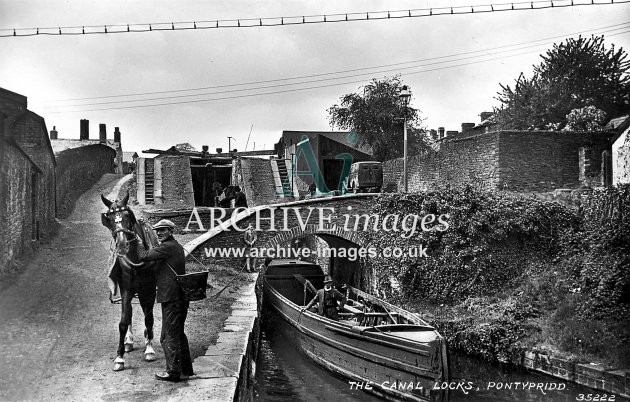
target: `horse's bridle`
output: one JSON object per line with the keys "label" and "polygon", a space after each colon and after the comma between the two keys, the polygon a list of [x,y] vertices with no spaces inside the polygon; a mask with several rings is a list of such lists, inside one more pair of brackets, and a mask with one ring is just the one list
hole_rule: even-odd
{"label": "horse's bridle", "polygon": [[132,238],[126,237],[126,242],[130,243],[138,240],[137,235],[134,231],[126,228],[122,227],[122,213],[126,211],[132,212],[126,205],[122,207],[112,207],[106,212],[102,214],[105,218],[109,220],[111,215],[114,214],[116,215],[114,219],[116,226],[120,223],[120,227],[116,227],[115,229],[111,230],[112,236],[115,239],[118,233],[122,232],[126,235],[130,235]]}

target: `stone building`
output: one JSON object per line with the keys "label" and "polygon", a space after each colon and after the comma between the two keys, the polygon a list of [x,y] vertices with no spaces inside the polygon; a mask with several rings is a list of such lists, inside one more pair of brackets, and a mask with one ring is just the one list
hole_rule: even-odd
{"label": "stone building", "polygon": [[41,238],[47,237],[54,231],[55,205],[55,169],[56,163],[44,119],[27,108],[27,97],[4,89],[0,88],[0,228],[0,272],[6,271],[21,254],[36,246]]}
{"label": "stone building", "polygon": [[50,134],[51,142],[57,162],[56,174],[57,216],[66,217],[73,209],[75,200],[95,183],[104,173],[123,173],[122,166],[122,149],[120,132],[117,126],[114,135],[114,139],[107,139],[106,124],[99,124],[99,139],[90,139],[89,126],[89,120],[81,119],[80,124],[79,138],[59,138],[59,133],[53,128]]}
{"label": "stone building", "polygon": [[[310,185],[315,184],[317,191],[322,192],[340,190],[340,181],[344,164],[373,160],[371,149],[358,145],[358,136],[351,132],[290,131],[284,130],[280,142],[282,148],[278,160],[278,168],[281,172],[284,164],[288,175],[288,189],[282,173],[280,177],[285,186],[285,191],[296,196],[307,193]],[[322,176],[312,176],[300,172],[312,172],[318,169]]]}

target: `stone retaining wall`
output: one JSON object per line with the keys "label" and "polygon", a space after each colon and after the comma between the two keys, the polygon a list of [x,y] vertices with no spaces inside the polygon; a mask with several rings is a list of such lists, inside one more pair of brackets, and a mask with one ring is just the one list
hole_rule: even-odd
{"label": "stone retaining wall", "polygon": [[[576,188],[582,185],[599,186],[603,185],[602,162],[602,151],[610,149],[609,140],[612,133],[598,132],[500,131],[465,137],[448,138],[440,142],[439,151],[410,157],[408,161],[408,190],[412,192],[425,191],[437,186],[472,184],[480,188],[516,191],[552,191],[557,188]],[[385,161],[383,165],[384,178],[383,192],[403,191],[403,160],[399,159]]]}
{"label": "stone retaining wall", "polygon": [[81,194],[91,187],[106,173],[114,173],[114,159],[116,156],[116,151],[106,145],[94,144],[65,150],[57,154],[56,184],[57,210],[58,217],[67,217],[72,211],[75,202]]}
{"label": "stone retaining wall", "polygon": [[604,370],[601,365],[591,364],[575,363],[552,357],[545,354],[533,352],[525,352],[522,357],[520,364],[529,369],[540,372],[559,378],[592,388],[630,398],[630,371],[623,370],[609,371]]}

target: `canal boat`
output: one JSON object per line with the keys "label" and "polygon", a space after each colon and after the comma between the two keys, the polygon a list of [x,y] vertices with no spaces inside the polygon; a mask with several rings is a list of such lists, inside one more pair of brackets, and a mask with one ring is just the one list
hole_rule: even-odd
{"label": "canal boat", "polygon": [[388,400],[439,401],[448,397],[440,389],[447,385],[448,377],[446,341],[436,330],[417,315],[395,306],[358,289],[349,286],[345,287],[347,302],[336,321],[303,308],[313,297],[317,289],[323,288],[324,274],[320,266],[306,261],[278,259],[270,262],[262,277],[265,306],[279,315],[293,332],[291,338],[299,349],[317,364],[334,373],[347,379],[350,388],[365,390]]}

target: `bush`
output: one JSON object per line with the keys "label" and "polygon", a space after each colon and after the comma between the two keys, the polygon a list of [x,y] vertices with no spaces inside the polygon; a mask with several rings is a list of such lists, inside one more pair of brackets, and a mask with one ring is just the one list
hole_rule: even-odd
{"label": "bush", "polygon": [[462,299],[469,295],[492,293],[518,284],[531,263],[533,256],[541,254],[551,256],[558,254],[558,234],[577,224],[577,212],[555,203],[501,193],[485,193],[469,187],[461,189],[444,189],[418,194],[383,194],[376,201],[375,213],[385,215],[390,211],[397,211],[400,215],[415,214],[422,216],[429,214],[448,216],[449,228],[444,231],[434,230],[422,232],[406,240],[399,233],[382,231],[371,235],[371,245],[379,247],[396,246],[406,249],[421,243],[428,249],[429,258],[379,258],[374,261],[377,271],[377,285],[386,289],[389,276],[402,277],[400,292],[389,296],[399,296],[405,299],[417,299],[441,301]]}
{"label": "bush", "polygon": [[[454,348],[499,361],[509,360],[522,344],[549,343],[550,348],[567,353],[576,353],[584,359],[600,359],[615,365],[630,364],[630,232],[630,185],[595,191],[573,207],[500,192],[483,192],[470,187],[461,189],[446,188],[419,194],[383,194],[376,199],[375,213],[383,215],[395,211],[402,215],[448,214],[449,227],[446,231],[433,230],[422,232],[408,239],[395,232],[369,233],[371,246],[407,248],[422,243],[427,249],[428,258],[379,258],[372,261],[376,284],[384,296],[399,302],[414,304],[445,304],[448,313],[435,322]],[[391,287],[391,277],[398,279],[399,287]]]}

